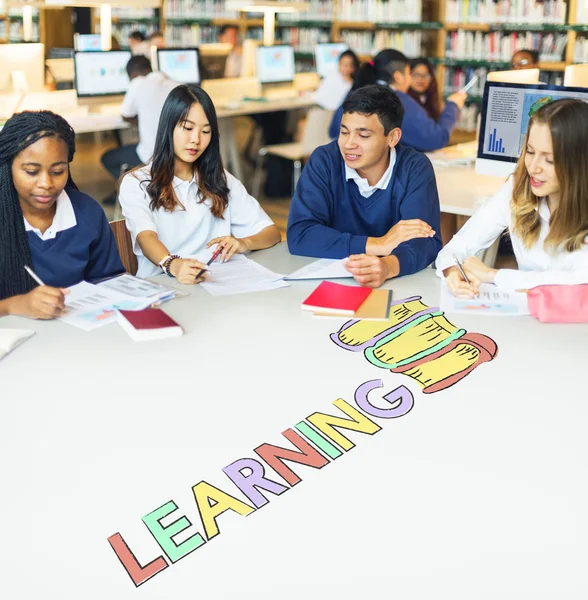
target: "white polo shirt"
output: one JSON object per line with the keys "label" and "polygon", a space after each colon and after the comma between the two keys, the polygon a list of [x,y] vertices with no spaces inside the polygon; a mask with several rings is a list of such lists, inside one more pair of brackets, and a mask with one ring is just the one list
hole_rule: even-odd
{"label": "white polo shirt", "polygon": [[57,199],[56,204],[56,211],[51,225],[42,233],[39,229],[34,227],[24,218],[25,230],[35,232],[41,240],[45,241],[54,239],[58,233],[76,226],[77,222],[74,210],[70,199],[68,195],[64,190]]}
{"label": "white polo shirt", "polygon": [[162,72],[152,72],[144,76],[137,76],[132,80],[123,100],[121,111],[122,116],[126,118],[138,117],[139,138],[140,140],[136,151],[142,162],[147,162],[152,156],[154,149],[159,120],[163,106],[168,95],[173,89],[182,84],[167,78]]}
{"label": "white polo shirt", "polygon": [[370,186],[367,179],[361,177],[356,170],[349,167],[345,163],[345,176],[346,180],[352,180],[355,182],[359,189],[360,194],[365,198],[369,198],[377,189],[386,189],[390,181],[395,163],[396,159],[396,151],[394,147],[390,151],[390,162],[388,167],[378,182],[372,186]]}
{"label": "white polo shirt", "polygon": [[225,171],[229,190],[229,201],[222,218],[215,218],[210,211],[211,203],[210,199],[199,202],[196,176],[190,181],[183,181],[175,176],[173,181],[174,191],[181,205],[171,212],[161,209],[154,211],[150,209],[150,198],[145,190],[150,180],[150,164],[141,169],[128,174],[122,180],[119,196],[122,211],[133,240],[134,251],[138,258],[138,277],[148,277],[161,273],[160,269],[143,256],[136,237],[143,231],[154,231],[170,253],[182,256],[193,256],[203,250],[208,242],[217,237],[229,235],[239,238],[254,235],[273,223],[257,201],[247,191],[241,182]]}

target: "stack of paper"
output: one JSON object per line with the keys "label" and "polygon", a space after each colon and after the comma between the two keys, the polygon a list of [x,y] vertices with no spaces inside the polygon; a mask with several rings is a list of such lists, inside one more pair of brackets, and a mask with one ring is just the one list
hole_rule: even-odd
{"label": "stack of paper", "polygon": [[283,278],[289,280],[320,279],[351,278],[351,273],[347,270],[346,265],[349,259],[345,258],[340,260],[326,259],[320,259],[311,263],[289,275]]}
{"label": "stack of paper", "polygon": [[315,316],[351,316],[357,319],[376,320],[387,320],[389,316],[390,304],[393,293],[389,290],[373,290],[369,288],[345,285],[331,282],[323,281],[315,290],[302,304],[303,310],[312,310]]}
{"label": "stack of paper", "polygon": [[[259,264],[249,259],[242,254],[234,254],[230,260],[224,263],[217,260],[208,266],[209,273],[205,282],[201,284],[206,291],[215,296],[227,295],[278,289],[289,285],[283,280],[283,276],[273,272]],[[205,265],[212,255],[214,247],[198,254],[196,258]]]}

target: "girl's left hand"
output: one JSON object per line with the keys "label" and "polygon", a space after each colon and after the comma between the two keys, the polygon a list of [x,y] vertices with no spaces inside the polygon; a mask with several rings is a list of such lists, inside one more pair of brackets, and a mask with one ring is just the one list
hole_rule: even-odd
{"label": "girl's left hand", "polygon": [[248,250],[243,240],[237,239],[232,236],[221,236],[223,237],[218,237],[212,240],[207,244],[207,248],[209,248],[213,245],[218,244],[225,247],[224,248],[220,256],[220,261],[224,263],[229,260],[236,253],[242,253]]}
{"label": "girl's left hand", "polygon": [[463,266],[465,271],[468,276],[471,274],[481,282],[484,283],[493,283],[496,275],[498,271],[485,265],[480,259],[474,256],[472,256],[465,259]]}

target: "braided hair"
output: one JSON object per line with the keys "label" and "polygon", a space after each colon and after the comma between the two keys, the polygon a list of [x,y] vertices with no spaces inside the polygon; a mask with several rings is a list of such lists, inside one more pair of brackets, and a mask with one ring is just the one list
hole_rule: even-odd
{"label": "braided hair", "polygon": [[[75,133],[67,121],[60,116],[50,111],[26,111],[14,115],[7,120],[0,134],[0,300],[16,295],[27,293],[36,285],[24,269],[24,265],[32,262],[21,208],[17,192],[13,183],[11,170],[13,161],[16,155],[42,138],[55,137],[62,139],[68,146],[68,163],[72,161],[75,151]],[[67,186],[77,189],[69,174]]]}

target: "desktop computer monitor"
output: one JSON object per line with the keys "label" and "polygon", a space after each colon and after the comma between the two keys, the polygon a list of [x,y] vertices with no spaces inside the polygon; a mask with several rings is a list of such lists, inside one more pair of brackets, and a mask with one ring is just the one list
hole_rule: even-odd
{"label": "desktop computer monitor", "polygon": [[257,48],[256,63],[257,76],[261,84],[280,83],[292,82],[294,80],[295,70],[294,52],[292,46],[282,45],[277,46],[261,46]]}
{"label": "desktop computer monitor", "polygon": [[174,48],[172,49],[157,49],[157,56],[158,70],[174,81],[186,84],[199,84],[201,80],[199,65],[199,54],[197,48]]}
{"label": "desktop computer monitor", "polygon": [[[15,91],[12,74],[16,72],[24,72],[27,90],[22,91],[39,92],[45,91],[45,66],[44,45],[40,43],[11,43],[9,44],[0,44],[0,64],[2,67],[0,70],[0,92],[5,93],[11,93]],[[25,84],[20,76],[21,83]]]}
{"label": "desktop computer monitor", "polygon": [[317,73],[321,78],[325,78],[325,77],[338,69],[339,58],[342,52],[346,51],[348,49],[348,45],[344,43],[323,43],[315,45],[315,61]]}
{"label": "desktop computer monitor", "polygon": [[102,49],[101,34],[74,34],[74,46],[75,50],[80,51],[101,51]]}
{"label": "desktop computer monitor", "polygon": [[74,56],[75,86],[78,97],[83,98],[124,94],[128,89],[130,82],[125,68],[132,55],[129,50],[112,50],[110,51],[76,51]]}
{"label": "desktop computer monitor", "polygon": [[588,102],[588,91],[584,88],[577,88],[538,84],[519,84],[496,82],[487,82],[485,86],[481,115],[482,115],[476,163],[476,172],[487,175],[508,176],[513,172],[522,149],[530,117],[543,105],[562,98],[577,98]]}

